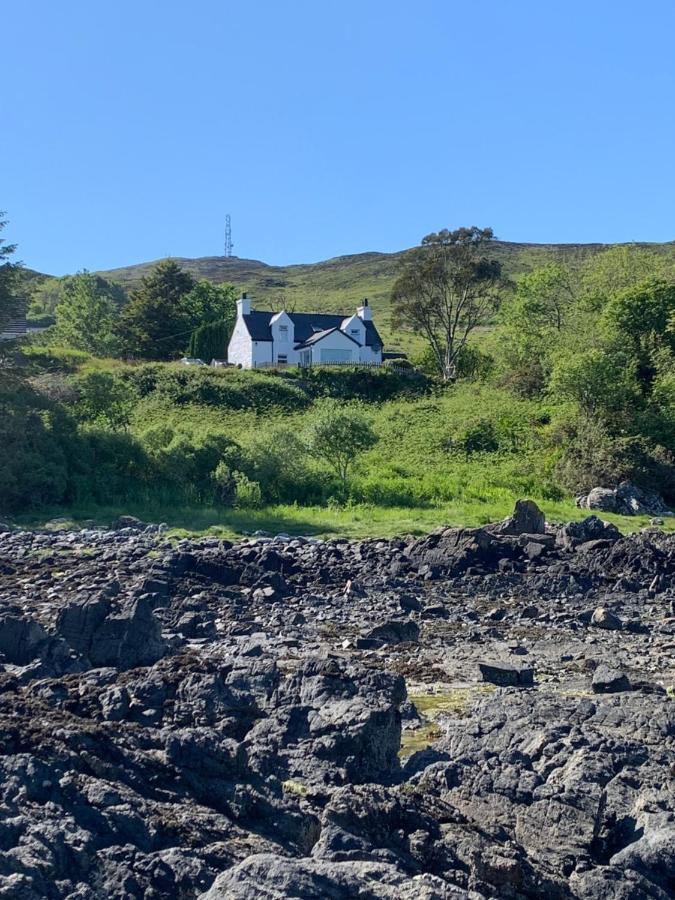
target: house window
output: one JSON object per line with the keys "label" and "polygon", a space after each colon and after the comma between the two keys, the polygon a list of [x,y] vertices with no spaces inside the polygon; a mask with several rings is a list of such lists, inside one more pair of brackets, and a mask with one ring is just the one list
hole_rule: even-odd
{"label": "house window", "polygon": [[352,328],[350,331],[351,335],[354,336],[358,337],[360,333],[360,330],[357,328]]}
{"label": "house window", "polygon": [[288,340],[288,325],[279,325],[279,340]]}
{"label": "house window", "polygon": [[283,355],[279,354],[277,360],[279,364],[287,364],[288,359],[287,355]]}

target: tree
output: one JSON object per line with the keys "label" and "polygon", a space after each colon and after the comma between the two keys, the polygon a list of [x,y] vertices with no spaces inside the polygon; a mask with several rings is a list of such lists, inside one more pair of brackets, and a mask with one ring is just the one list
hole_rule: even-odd
{"label": "tree", "polygon": [[548,368],[548,358],[561,339],[561,333],[574,307],[575,292],[570,271],[560,264],[550,264],[521,276],[518,280],[514,295],[502,305],[500,312],[502,330],[500,348],[508,373],[508,381],[513,388],[526,395],[536,394],[543,389]]}
{"label": "tree", "polygon": [[190,274],[182,269],[172,260],[165,260],[158,264],[151,273],[142,279],[140,287],[131,293],[130,301],[120,315],[117,331],[122,348],[128,354],[147,359],[173,359],[183,350],[195,325],[193,308],[186,298],[195,286],[194,280]]}
{"label": "tree", "polygon": [[[16,244],[9,244],[0,237],[0,326],[3,325],[15,315],[18,309],[19,301],[16,295],[16,291],[21,271],[21,264],[16,262],[9,262],[9,258],[15,254]],[[5,228],[7,221],[3,218],[4,213],[0,211],[0,232]]]}
{"label": "tree", "polygon": [[282,424],[272,426],[254,434],[248,449],[248,456],[252,477],[261,487],[265,501],[275,503],[306,501],[314,486],[307,468],[307,450],[295,428]]}
{"label": "tree", "polygon": [[[62,278],[49,278],[36,279],[31,285],[28,314],[31,321],[39,321],[46,326],[54,324],[57,306],[63,303],[66,292],[73,278],[79,276],[66,276]],[[95,281],[97,289],[108,296],[113,303],[115,312],[119,312],[128,302],[128,298],[122,286],[97,275],[90,275]]]}
{"label": "tree", "polygon": [[636,363],[628,354],[608,351],[601,348],[593,348],[579,353],[563,352],[556,357],[549,386],[551,393],[559,398],[576,402],[584,415],[588,418],[598,417],[606,421],[615,420],[634,408],[639,403],[640,395],[636,375]]}
{"label": "tree", "polygon": [[342,483],[342,487],[346,489],[348,472],[358,455],[374,446],[378,439],[368,419],[354,406],[348,406],[332,401],[325,401],[314,415],[306,433],[306,441],[309,452],[333,469]]}
{"label": "tree", "polygon": [[586,306],[596,309],[601,309],[607,301],[621,291],[631,288],[651,277],[663,278],[671,280],[675,274],[673,264],[669,259],[653,250],[634,244],[614,246],[590,258],[582,267],[580,273],[580,294]]}
{"label": "tree", "polygon": [[215,321],[200,326],[191,333],[187,351],[189,357],[200,359],[208,363],[211,359],[224,359],[227,355],[227,349],[232,328],[227,321]]}
{"label": "tree", "polygon": [[476,327],[487,322],[497,307],[499,300],[498,288],[501,278],[501,264],[487,254],[494,236],[491,228],[481,229],[474,226],[450,231],[446,230],[425,236],[420,247],[409,255],[392,290],[392,318],[394,326],[407,326],[426,337],[445,381],[453,378],[458,357]]}
{"label": "tree", "polygon": [[68,346],[98,355],[112,354],[115,346],[114,328],[118,313],[115,301],[115,289],[112,284],[99,276],[84,271],[63,280],[62,298],[55,310],[57,336]]}
{"label": "tree", "polygon": [[236,309],[237,291],[233,284],[214,284],[204,279],[198,281],[184,299],[185,306],[189,309],[196,324],[206,324],[216,321],[224,321],[230,323],[232,328],[236,319]]}

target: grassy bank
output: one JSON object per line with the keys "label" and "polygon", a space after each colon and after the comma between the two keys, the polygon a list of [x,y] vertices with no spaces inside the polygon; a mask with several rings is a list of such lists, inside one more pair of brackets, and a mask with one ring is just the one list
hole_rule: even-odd
{"label": "grassy bank", "polygon": [[[257,530],[268,532],[320,537],[340,536],[355,539],[410,534],[419,535],[427,533],[442,525],[476,526],[500,520],[512,512],[513,502],[509,500],[495,503],[465,502],[450,503],[433,508],[380,507],[372,505],[352,505],[342,508],[282,505],[253,510],[180,507],[143,504],[114,507],[81,506],[69,509],[55,508],[41,511],[39,515],[27,515],[14,518],[15,524],[33,528],[81,526],[88,524],[108,526],[120,515],[134,515],[145,521],[168,524],[172,536],[209,535],[233,539]],[[561,522],[583,518],[589,511],[577,509],[571,501],[554,503],[543,501],[541,505],[549,522]],[[626,534],[644,527],[649,523],[648,517],[629,517],[604,514],[603,518],[613,522]],[[666,519],[664,529],[675,532],[675,520]],[[55,527],[54,519],[62,520]]]}

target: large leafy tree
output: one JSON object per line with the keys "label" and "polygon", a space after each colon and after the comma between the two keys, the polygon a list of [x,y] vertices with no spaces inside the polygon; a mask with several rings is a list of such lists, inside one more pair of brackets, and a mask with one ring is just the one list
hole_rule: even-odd
{"label": "large leafy tree", "polygon": [[60,301],[55,310],[57,336],[68,346],[99,355],[113,354],[115,347],[114,329],[118,313],[116,300],[117,291],[114,285],[99,276],[84,271],[64,280]]}
{"label": "large leafy tree", "polygon": [[[55,324],[56,307],[62,304],[73,279],[79,277],[79,272],[77,276],[67,276],[60,278],[46,278],[35,281],[31,286],[29,307],[28,311],[30,320],[39,321],[46,325]],[[122,286],[106,279],[99,275],[89,276],[94,279],[97,291],[106,294],[113,303],[115,310],[119,311],[127,302],[128,298]]]}
{"label": "large leafy tree", "polygon": [[438,368],[446,381],[454,377],[458,358],[466,345],[470,335],[477,327],[489,321],[499,303],[499,288],[502,276],[500,263],[490,255],[493,232],[491,228],[481,229],[474,226],[450,231],[446,229],[426,236],[419,247],[408,256],[392,290],[392,319],[395,326],[406,326],[426,338]]}
{"label": "large leafy tree", "polygon": [[[10,261],[16,250],[16,244],[10,244],[0,237],[0,327],[16,314],[19,303],[16,293],[20,275],[21,267],[19,263]],[[5,228],[7,221],[3,218],[4,213],[0,212],[0,232]]]}
{"label": "large leafy tree", "polygon": [[143,278],[140,287],[131,294],[130,301],[121,313],[117,331],[123,352],[129,355],[146,359],[171,359],[176,357],[186,345],[195,324],[193,308],[186,299],[195,286],[193,277],[170,259],[158,264],[151,273]]}
{"label": "large leafy tree", "polygon": [[204,324],[215,321],[229,321],[233,325],[236,318],[236,309],[237,291],[233,284],[215,284],[203,279],[197,282],[185,298],[185,303],[197,323]]}

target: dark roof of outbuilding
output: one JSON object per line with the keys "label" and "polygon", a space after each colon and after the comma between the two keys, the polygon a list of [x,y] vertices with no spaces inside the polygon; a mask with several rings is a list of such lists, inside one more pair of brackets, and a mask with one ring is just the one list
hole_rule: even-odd
{"label": "dark roof of outbuilding", "polygon": [[[297,313],[287,313],[294,325],[294,337],[296,343],[305,343],[315,334],[336,329],[341,329],[342,323],[349,318],[342,315],[331,314]],[[253,311],[243,317],[248,331],[252,339],[258,341],[272,341],[272,336],[270,322],[275,313],[270,311]],[[366,335],[366,346],[382,346],[383,342],[373,322],[364,322]]]}
{"label": "dark roof of outbuilding", "polygon": [[360,343],[351,336],[337,327],[333,327],[313,334],[306,340],[301,343],[296,343],[294,348],[296,350],[311,346],[317,343],[336,331],[340,331],[342,335],[354,343],[358,346],[361,346]]}

